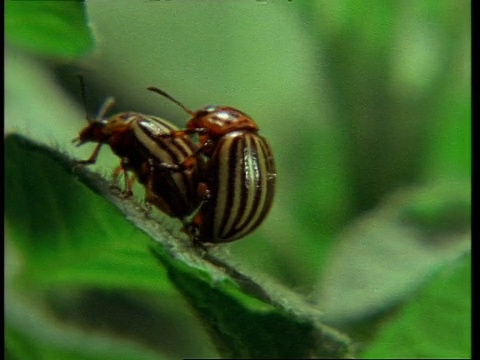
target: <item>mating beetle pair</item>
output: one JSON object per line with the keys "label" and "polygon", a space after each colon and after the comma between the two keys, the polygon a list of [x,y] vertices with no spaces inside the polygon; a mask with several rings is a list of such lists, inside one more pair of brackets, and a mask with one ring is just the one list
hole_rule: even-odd
{"label": "mating beetle pair", "polygon": [[[185,129],[180,130],[165,120],[153,116],[130,112],[122,113],[105,118],[106,112],[113,102],[108,100],[100,111],[98,117],[85,128],[76,139],[78,145],[88,142],[98,143],[90,158],[81,163],[94,163],[103,144],[109,144],[112,150],[121,159],[120,166],[114,171],[114,179],[124,172],[126,193],[131,192],[134,178],[128,180],[127,172],[131,171],[146,188],[145,200],[169,215],[181,219],[186,232],[191,236],[194,243],[200,244],[229,242],[241,238],[257,228],[265,218],[272,205],[275,186],[275,166],[271,148],[267,140],[258,134],[258,127],[252,119],[242,112],[231,107],[209,106],[194,112],[161,90],[152,87],[148,89],[166,97],[184,109],[191,117]],[[194,135],[198,136],[198,140],[194,140]]]}

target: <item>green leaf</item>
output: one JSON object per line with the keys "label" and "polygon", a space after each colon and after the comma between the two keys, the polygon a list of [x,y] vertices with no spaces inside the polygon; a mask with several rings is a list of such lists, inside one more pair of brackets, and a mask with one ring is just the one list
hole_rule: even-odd
{"label": "green leaf", "polygon": [[291,308],[268,305],[267,301],[275,303],[275,299],[270,298],[268,293],[257,287],[253,289],[251,280],[233,273],[227,265],[216,262],[218,268],[227,271],[232,278],[240,282],[246,283],[243,292],[255,292],[258,297],[264,297],[266,301],[262,302],[242,292],[237,283],[228,278],[216,278],[206,271],[200,272],[168,256],[156,249],[157,256],[168,269],[170,278],[194,309],[209,332],[221,355],[226,358],[305,358],[313,356],[338,358],[344,357],[349,353],[348,340],[335,331],[321,324],[312,317],[312,312],[305,304],[301,305],[290,303]]}
{"label": "green leaf", "polygon": [[5,32],[7,42],[41,55],[67,59],[77,58],[87,53],[93,46],[93,38],[87,25],[83,1],[21,1],[7,0],[5,6]]}
{"label": "green leaf", "polygon": [[21,270],[21,281],[27,287],[49,287],[70,284],[135,289],[156,290],[169,293],[172,289],[163,270],[158,266],[147,251],[148,237],[125,220],[123,215],[87,188],[72,175],[73,164],[65,162],[52,151],[45,153],[29,146],[27,142],[15,136],[6,138],[5,151],[6,156],[5,173],[5,183],[7,190],[5,196],[6,226],[7,236],[21,252],[23,266]]}
{"label": "green leaf", "polygon": [[[321,324],[318,310],[305,303],[302,299],[277,285],[264,281],[260,285],[228,264],[220,247],[203,254],[178,232],[171,234],[165,223],[159,223],[154,214],[147,218],[134,199],[123,199],[111,191],[105,180],[83,168],[75,169],[72,161],[54,150],[31,142],[15,134],[6,138],[6,185],[10,190],[6,197],[6,219],[13,238],[11,241],[25,258],[21,274],[25,284],[40,286],[64,285],[83,282],[105,287],[154,288],[153,279],[155,270],[150,267],[154,257],[144,258],[146,236],[137,230],[108,203],[112,203],[124,213],[127,219],[154,239],[155,253],[167,269],[169,279],[186,298],[204,324],[221,354],[229,356],[286,357],[326,356],[343,357],[351,353],[348,339],[333,329]],[[83,183],[105,199],[89,194]],[[157,281],[162,284],[163,280],[157,268]],[[132,275],[132,267],[142,270]],[[158,286],[157,290],[167,289],[164,284]],[[74,172],[81,182],[73,177]],[[97,272],[98,278],[91,276]],[[143,283],[136,286],[135,281]]]}
{"label": "green leaf", "polygon": [[[442,120],[432,123],[428,135],[430,139],[426,142],[427,150],[423,168],[424,177],[428,179],[451,178],[455,179],[461,177],[466,176],[470,177],[472,169],[472,118],[471,89],[471,73],[463,75],[463,83],[457,84],[453,81],[457,80],[458,75],[455,74],[450,82],[450,86],[445,90],[443,96],[439,100],[439,105],[434,114],[435,119]],[[470,57],[468,60],[459,58],[457,61],[462,62],[470,61]],[[470,63],[464,67],[470,68]]]}
{"label": "green leaf", "polygon": [[442,266],[469,251],[471,245],[470,236],[470,203],[471,199],[470,181],[438,182],[428,186],[412,188],[397,192],[377,208],[350,225],[338,239],[326,270],[320,282],[319,302],[331,322],[338,324],[350,324],[377,316],[401,303],[422,286],[426,280]]}
{"label": "green leaf", "polygon": [[318,0],[299,5],[307,24],[315,34],[322,68],[327,69],[327,92],[331,93],[338,108],[332,114],[334,122],[345,136],[346,164],[350,176],[351,202],[351,213],[355,215],[375,207],[381,199],[399,186],[417,180],[435,180],[446,177],[456,179],[468,176],[471,171],[470,86],[471,72],[470,1],[457,1],[454,12],[449,1],[422,1],[409,5],[394,1],[366,2],[362,0],[341,1]]}
{"label": "green leaf", "polygon": [[367,358],[384,358],[388,357],[401,358],[471,358],[471,352],[471,256],[467,255],[458,261],[448,266],[438,273],[421,293],[413,298],[401,310],[393,320],[383,326],[375,339],[361,356]]}
{"label": "green leaf", "polygon": [[165,357],[118,337],[107,337],[103,335],[88,333],[71,327],[61,326],[50,318],[39,316],[38,309],[29,307],[27,311],[29,315],[22,325],[18,325],[11,315],[7,314],[5,330],[5,359],[44,359],[53,360],[57,359],[86,360],[106,360],[110,359],[127,360],[142,359],[151,360]]}

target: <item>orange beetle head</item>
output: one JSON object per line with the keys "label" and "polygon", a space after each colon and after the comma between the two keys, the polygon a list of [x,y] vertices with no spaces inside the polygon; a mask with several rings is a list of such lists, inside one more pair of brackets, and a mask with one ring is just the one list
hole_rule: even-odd
{"label": "orange beetle head", "polygon": [[107,143],[113,134],[125,131],[129,129],[132,121],[136,119],[136,114],[126,112],[128,113],[123,113],[117,114],[109,118],[107,118],[96,120],[90,123],[81,131],[78,137],[73,140],[77,142],[76,147],[88,142]]}

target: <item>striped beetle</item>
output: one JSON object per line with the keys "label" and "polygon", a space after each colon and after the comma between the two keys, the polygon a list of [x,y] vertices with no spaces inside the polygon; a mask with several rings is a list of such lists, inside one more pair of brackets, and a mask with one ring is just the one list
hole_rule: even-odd
{"label": "striped beetle", "polygon": [[[107,118],[105,114],[114,104],[113,98],[108,98],[101,108],[97,116],[93,121],[87,116],[89,123],[73,141],[79,146],[87,142],[94,142],[98,143],[89,159],[78,162],[82,164],[91,164],[95,163],[101,148],[104,144],[109,144],[113,152],[120,157],[120,166],[115,169],[113,175],[115,185],[119,175],[123,173],[125,181],[125,196],[131,196],[132,188],[135,178],[146,187],[145,201],[148,205],[152,204],[170,216],[180,218],[185,226],[187,217],[201,204],[201,200],[197,195],[196,188],[199,166],[184,166],[190,161],[194,161],[197,147],[187,136],[167,137],[161,136],[179,131],[177,127],[158,117],[132,112],[119,113]],[[128,176],[129,171],[133,172],[133,176],[129,181]],[[181,169],[177,164],[185,164]]]}
{"label": "striped beetle", "polygon": [[265,218],[271,207],[274,195],[276,174],[273,154],[267,139],[258,134],[258,126],[248,115],[232,107],[220,106],[209,106],[194,112],[160,89],[150,86],[148,90],[155,92],[174,102],[192,117],[188,120],[186,129],[163,135],[183,138],[187,134],[198,134],[200,146],[196,151],[198,160],[197,165],[203,164],[197,190],[205,200],[186,229],[197,244],[230,242],[243,237],[258,227]]}

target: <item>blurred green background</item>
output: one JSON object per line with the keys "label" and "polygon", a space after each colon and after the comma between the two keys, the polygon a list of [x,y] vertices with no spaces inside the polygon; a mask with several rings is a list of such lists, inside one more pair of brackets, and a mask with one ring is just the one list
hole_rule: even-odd
{"label": "blurred green background", "polygon": [[[253,117],[274,149],[277,166],[277,193],[272,211],[259,230],[240,241],[225,245],[224,256],[248,271],[284,284],[326,312],[326,319],[362,342],[375,332],[364,325],[400,303],[439,269],[468,251],[470,235],[471,115],[471,35],[470,1],[297,1],[113,1],[97,0],[63,10],[56,2],[6,1],[5,133],[16,132],[53,146],[76,158],[87,158],[93,147],[75,148],[69,143],[86,123],[75,73],[81,72],[86,79],[90,113],[94,113],[107,96],[115,96],[118,111],[129,110],[155,114],[183,126],[189,117],[173,104],[145,90],[149,86],[161,87],[193,110],[208,104],[232,105]],[[119,161],[105,148],[95,169],[108,175]],[[176,345],[174,335],[166,353],[184,357],[181,339]],[[207,346],[200,354],[206,356],[216,353]],[[91,34],[84,28],[82,14],[86,17]],[[426,351],[426,357],[443,355]],[[191,330],[199,334],[199,324]]]}

